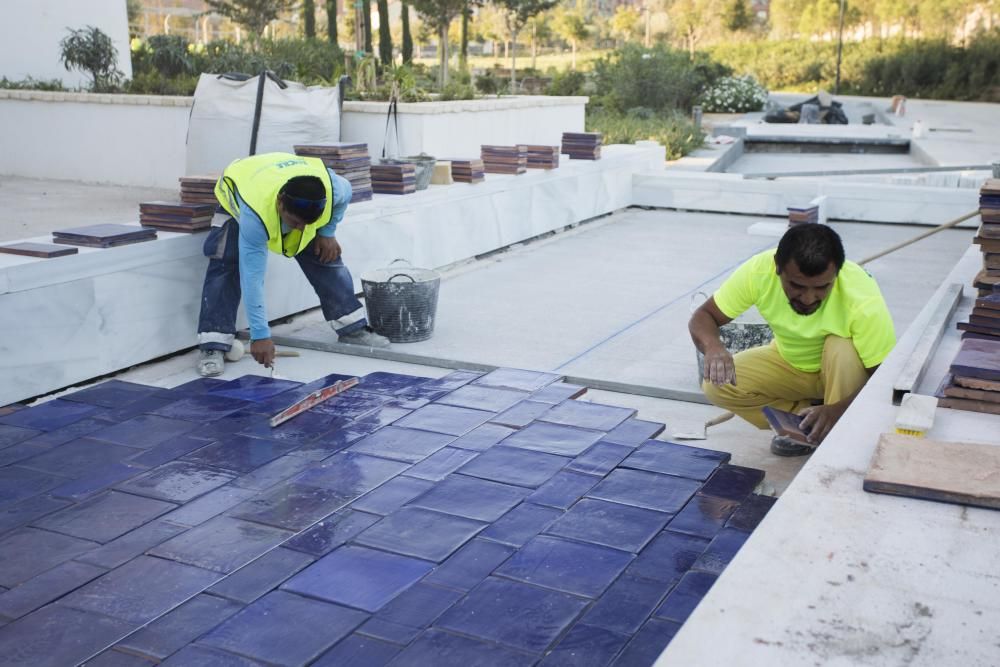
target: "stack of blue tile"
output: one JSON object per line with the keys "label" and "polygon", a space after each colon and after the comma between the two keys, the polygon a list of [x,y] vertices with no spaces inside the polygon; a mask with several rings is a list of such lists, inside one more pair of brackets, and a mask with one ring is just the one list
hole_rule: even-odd
{"label": "stack of blue tile", "polygon": [[267,417],[340,376],[328,376],[309,384],[249,376],[230,381],[202,379],[168,390],[113,380],[30,408],[0,408],[0,656],[25,665],[101,664],[232,665],[651,665],[763,517],[774,499],[753,494],[763,472],[728,464],[729,454],[656,440],[664,425],[637,419],[633,410],[573,400],[586,390],[550,374],[504,369],[484,375],[460,371],[435,379],[372,372],[355,388],[272,430]]}

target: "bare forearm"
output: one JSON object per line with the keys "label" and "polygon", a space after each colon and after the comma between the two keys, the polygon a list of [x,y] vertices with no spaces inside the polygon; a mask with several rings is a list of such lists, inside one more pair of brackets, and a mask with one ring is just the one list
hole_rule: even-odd
{"label": "bare forearm", "polygon": [[723,344],[720,337],[720,330],[718,325],[710,315],[702,310],[698,310],[692,316],[689,322],[689,331],[696,348],[704,354],[724,348]]}

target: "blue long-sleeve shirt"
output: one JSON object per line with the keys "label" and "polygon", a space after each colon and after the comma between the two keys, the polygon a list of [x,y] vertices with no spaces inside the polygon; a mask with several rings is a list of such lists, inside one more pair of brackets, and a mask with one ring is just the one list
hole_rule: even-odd
{"label": "blue long-sleeve shirt", "polygon": [[[261,220],[245,202],[239,199],[239,255],[240,281],[243,301],[249,323],[251,340],[269,339],[270,331],[264,301],[264,285],[268,251],[267,247],[268,237],[264,224]],[[352,194],[350,182],[328,169],[333,187],[334,203],[330,222],[317,229],[317,235],[325,237],[334,237],[337,226],[343,218]],[[282,234],[289,233],[292,229],[282,222]]]}

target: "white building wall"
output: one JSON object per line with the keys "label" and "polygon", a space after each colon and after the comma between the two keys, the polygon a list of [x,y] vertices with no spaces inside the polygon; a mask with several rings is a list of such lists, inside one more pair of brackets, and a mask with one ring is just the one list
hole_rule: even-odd
{"label": "white building wall", "polygon": [[68,33],[68,29],[78,29],[90,26],[97,27],[111,37],[118,52],[118,67],[128,79],[132,77],[126,4],[125,0],[3,0],[0,4],[3,14],[0,20],[0,76],[16,81],[28,77],[45,80],[61,79],[66,88],[87,87],[91,78],[86,73],[66,70],[60,60],[60,42]]}

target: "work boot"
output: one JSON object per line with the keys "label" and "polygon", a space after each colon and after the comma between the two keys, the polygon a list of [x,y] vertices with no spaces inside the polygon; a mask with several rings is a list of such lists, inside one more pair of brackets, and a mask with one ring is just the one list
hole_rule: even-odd
{"label": "work boot", "polygon": [[813,452],[816,447],[785,436],[775,435],[772,439],[770,447],[770,451],[777,456],[790,457],[800,456],[809,454]]}
{"label": "work boot", "polygon": [[374,348],[381,348],[388,347],[390,343],[389,339],[376,333],[369,327],[364,327],[348,334],[338,334],[338,342]]}
{"label": "work boot", "polygon": [[201,350],[196,368],[200,376],[205,377],[213,377],[221,375],[224,369],[224,352],[220,350]]}

